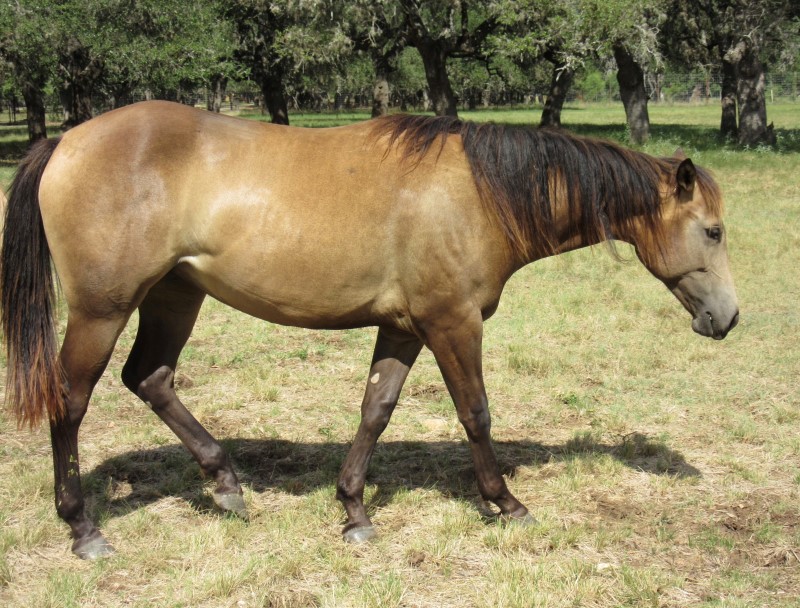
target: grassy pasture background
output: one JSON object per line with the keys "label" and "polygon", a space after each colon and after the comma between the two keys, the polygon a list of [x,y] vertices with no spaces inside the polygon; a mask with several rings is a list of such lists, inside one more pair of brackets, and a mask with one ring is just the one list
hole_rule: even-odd
{"label": "grassy pasture background", "polygon": [[[368,477],[367,499],[380,533],[378,541],[356,548],[340,542],[344,512],[334,498],[335,477],[354,434],[375,331],[314,332],[265,324],[208,300],[178,368],[179,395],[203,424],[227,446],[244,485],[250,523],[216,513],[199,469],[168,429],[122,385],[118,377],[136,330],[132,321],[98,387],[81,431],[82,465],[88,508],[118,552],[113,558],[89,564],[71,556],[67,529],[54,514],[49,434],[18,430],[5,413],[0,414],[0,606],[548,606],[800,606],[800,403],[797,388],[800,366],[797,253],[800,242],[800,105],[769,106],[781,142],[778,150],[737,150],[716,140],[717,106],[652,106],[653,138],[644,151],[665,156],[678,147],[715,172],[726,196],[731,261],[740,299],[741,325],[722,343],[698,337],[679,303],[621,247],[629,262],[616,262],[601,246],[545,260],[521,270],[510,282],[497,313],[485,326],[485,367],[497,452],[512,489],[539,521],[529,528],[499,526],[479,501],[463,432],[430,353],[424,351],[410,376],[393,419],[377,449]],[[622,106],[568,106],[564,124],[577,132],[625,140]],[[21,126],[0,129],[0,185],[7,186],[23,145]],[[538,119],[530,110],[463,113],[466,118],[527,124]],[[364,115],[293,115],[295,125],[324,126],[364,119]]]}

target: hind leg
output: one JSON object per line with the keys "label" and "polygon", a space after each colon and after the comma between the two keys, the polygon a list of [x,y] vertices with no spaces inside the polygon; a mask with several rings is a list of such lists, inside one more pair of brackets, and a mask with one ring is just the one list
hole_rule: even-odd
{"label": "hind leg", "polygon": [[180,401],[174,389],[174,373],[179,355],[190,335],[205,296],[203,292],[171,273],[153,287],[139,307],[139,327],[133,348],[123,369],[122,377],[125,385],[142,399],[177,436],[197,461],[205,474],[215,479],[217,486],[213,495],[215,503],[222,509],[246,518],[246,511],[240,484],[222,447],[194,417]]}
{"label": "hind leg", "polygon": [[86,514],[81,486],[78,447],[78,432],[94,387],[105,369],[119,335],[128,317],[99,319],[71,312],[60,354],[60,358],[68,388],[65,417],[51,422],[51,440],[53,451],[56,507],[58,515],[70,526],[74,540],[72,551],[81,558],[92,559],[112,554],[113,549]]}

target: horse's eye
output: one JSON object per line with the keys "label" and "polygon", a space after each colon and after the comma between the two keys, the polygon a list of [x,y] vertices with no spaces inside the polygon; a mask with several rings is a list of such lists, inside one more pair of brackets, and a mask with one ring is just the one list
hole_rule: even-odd
{"label": "horse's eye", "polygon": [[717,242],[720,242],[722,237],[722,229],[718,226],[714,226],[706,229],[706,233],[709,238]]}

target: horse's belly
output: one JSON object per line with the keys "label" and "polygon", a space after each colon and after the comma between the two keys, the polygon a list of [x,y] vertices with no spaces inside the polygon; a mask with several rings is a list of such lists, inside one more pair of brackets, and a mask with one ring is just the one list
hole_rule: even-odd
{"label": "horse's belly", "polygon": [[176,270],[179,274],[222,302],[250,315],[278,324],[320,329],[339,329],[382,324],[394,318],[404,316],[396,302],[401,301],[393,293],[393,289],[377,279],[367,280],[353,276],[347,280],[325,272],[308,273],[295,266],[262,265],[256,268],[245,265],[228,266],[221,261],[212,259],[208,256],[197,256],[182,259]]}

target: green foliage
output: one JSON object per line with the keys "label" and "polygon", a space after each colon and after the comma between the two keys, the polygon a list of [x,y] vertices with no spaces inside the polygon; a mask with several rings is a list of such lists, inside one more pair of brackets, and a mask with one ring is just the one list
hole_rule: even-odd
{"label": "green foliage", "polygon": [[409,48],[400,53],[396,61],[396,65],[392,80],[396,88],[408,94],[414,94],[418,91],[422,90],[426,85],[421,58],[415,49]]}
{"label": "green foliage", "polygon": [[740,43],[755,49],[763,62],[784,67],[797,67],[800,47],[800,10],[791,0],[766,0],[756,3],[745,0],[712,0],[698,4],[690,0],[672,0],[669,4],[662,39],[662,47],[671,59],[692,67],[705,63],[716,62]]}
{"label": "green foliage", "polygon": [[607,99],[612,91],[616,90],[616,84],[614,74],[609,74],[605,75],[598,70],[590,67],[577,76],[573,87],[577,94],[585,101],[595,101]]}
{"label": "green foliage", "polygon": [[58,36],[57,14],[51,3],[29,0],[4,1],[0,13],[0,57],[5,65],[6,73],[12,77],[16,86],[21,87],[27,82],[43,87],[47,80],[54,74],[56,63],[54,50]]}
{"label": "green foliage", "polygon": [[[455,96],[471,107],[490,103],[519,103],[529,95],[547,92],[553,70],[567,68],[575,72],[574,90],[581,100],[605,99],[618,85],[609,77],[613,45],[622,43],[650,73],[663,70],[663,55],[685,66],[713,69],[720,59],[720,45],[746,35],[770,64],[797,70],[800,44],[798,9],[788,0],[754,3],[743,0],[714,0],[700,4],[686,0],[447,0],[201,0],[192,4],[175,0],[1,0],[0,5],[0,96],[19,98],[23,85],[51,94],[51,114],[65,88],[82,84],[96,98],[125,103],[133,91],[149,91],[154,97],[177,98],[177,90],[192,91],[220,77],[229,79],[231,89],[264,89],[263,75],[280,74],[283,93],[301,103],[321,108],[342,93],[370,98],[376,72],[383,69],[395,94],[394,99],[421,100],[429,87],[419,48],[436,44],[447,58],[447,70]],[[665,96],[682,92],[666,87]]]}
{"label": "green foliage", "polygon": [[[150,89],[161,95],[187,84],[196,85],[207,81],[212,74],[238,75],[227,56],[231,43],[231,29],[229,23],[220,20],[216,5],[210,1],[187,5],[179,0],[72,0],[45,2],[38,0],[22,0],[18,2],[6,2],[7,10],[0,11],[0,38],[3,42],[0,55],[10,67],[18,87],[27,80],[43,91],[49,81],[59,88],[73,80],[76,76],[91,80],[88,88],[98,90],[111,97],[121,96],[135,88]],[[76,54],[80,54],[82,65],[73,66]],[[88,66],[93,66],[92,75],[88,75]]]}
{"label": "green foliage", "polygon": [[[232,39],[232,29],[228,22],[219,20],[218,9],[210,2],[187,4],[178,0],[97,0],[87,16],[96,26],[84,29],[88,44],[100,54],[106,67],[106,80],[110,86],[140,86],[159,91],[176,89],[183,83],[204,83],[212,74],[221,73],[232,76],[237,75],[236,67],[232,65],[228,56]],[[86,6],[86,2],[77,3]]]}

